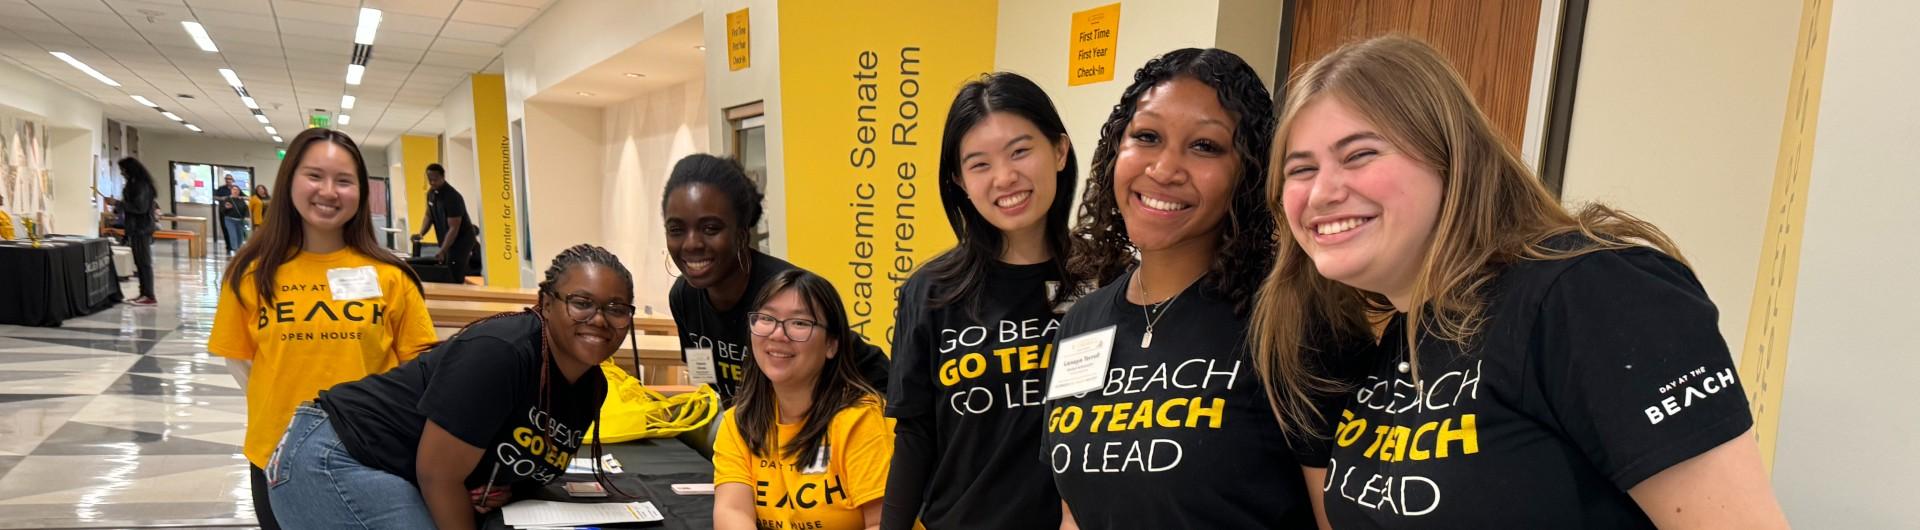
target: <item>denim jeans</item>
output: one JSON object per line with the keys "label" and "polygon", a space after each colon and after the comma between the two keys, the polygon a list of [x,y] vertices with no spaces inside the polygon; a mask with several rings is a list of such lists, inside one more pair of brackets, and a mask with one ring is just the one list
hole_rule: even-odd
{"label": "denim jeans", "polygon": [[247,238],[250,227],[250,220],[242,218],[224,217],[222,219],[228,251],[237,251]]}
{"label": "denim jeans", "polygon": [[434,522],[416,486],[399,476],[361,464],[344,448],[325,412],[314,404],[303,404],[297,410],[266,470],[272,509],[281,526],[286,529],[355,528],[379,529],[392,528],[434,528]]}

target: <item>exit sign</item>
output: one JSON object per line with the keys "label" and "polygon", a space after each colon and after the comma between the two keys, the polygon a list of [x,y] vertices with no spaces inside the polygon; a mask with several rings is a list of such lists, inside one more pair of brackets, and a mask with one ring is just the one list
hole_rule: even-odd
{"label": "exit sign", "polygon": [[310,117],[310,128],[324,128],[329,127],[330,119],[328,115],[322,114],[315,114]]}
{"label": "exit sign", "polygon": [[286,155],[286,149],[277,149],[277,159],[283,159]]}

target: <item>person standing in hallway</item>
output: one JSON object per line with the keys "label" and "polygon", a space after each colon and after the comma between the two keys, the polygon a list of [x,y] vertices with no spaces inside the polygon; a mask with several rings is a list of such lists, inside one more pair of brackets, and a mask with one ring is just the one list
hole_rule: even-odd
{"label": "person standing in hallway", "polygon": [[419,243],[429,228],[434,232],[441,249],[433,258],[411,258],[407,263],[419,268],[421,280],[439,283],[464,283],[469,272],[468,267],[477,242],[477,232],[472,225],[463,195],[448,183],[442,165],[435,163],[427,166],[426,175],[430,188],[428,195],[428,212],[429,222],[420,233],[411,237],[414,243]]}
{"label": "person standing in hallway", "polygon": [[[1062,529],[1196,529],[1313,528],[1313,515],[1297,463],[1249,360],[1246,337],[1252,297],[1272,260],[1274,217],[1262,198],[1274,121],[1271,96],[1255,71],[1236,55],[1221,49],[1175,49],[1146,62],[1111,113],[1095,151],[1073,242],[1071,265],[1103,286],[1075,302],[1056,331],[1058,360],[1050,365],[1049,381],[1079,380],[1091,386],[1069,386],[1049,395],[1041,464],[1050,467],[1065,506]],[[1070,362],[1065,352],[1093,352],[1107,361]]]}
{"label": "person standing in hallway", "polygon": [[[1254,319],[1255,359],[1287,429],[1304,434],[1295,448],[1322,525],[1340,528],[1713,528],[1774,529],[1788,526],[1763,466],[1751,411],[1711,299],[1670,238],[1654,225],[1601,204],[1570,211],[1549,191],[1478,106],[1468,85],[1433,46],[1407,37],[1381,37],[1344,45],[1299,71],[1292,79],[1271,149],[1276,168],[1265,199],[1281,216],[1276,262],[1261,290]],[[1357,338],[1358,347],[1326,347],[1316,336]]]}
{"label": "person standing in hallway", "polygon": [[368,172],[358,146],[345,134],[325,128],[309,128],[290,140],[273,188],[278,190],[266,212],[270,217],[258,241],[242,247],[226,268],[207,350],[224,358],[247,395],[248,420],[243,450],[251,468],[254,507],[264,528],[278,528],[271,509],[264,470],[298,404],[313,399],[320,390],[391,369],[414,358],[437,339],[414,272],[375,241],[367,200]]}
{"label": "person standing in hallway", "polygon": [[[757,225],[763,213],[762,196],[737,162],[706,154],[694,154],[676,163],[665,185],[662,206],[669,258],[681,275],[668,291],[669,308],[680,334],[683,357],[708,356],[716,369],[715,390],[729,407],[738,392],[751,356],[747,300],[778,273],[798,268],[785,261],[751,248],[752,227]],[[860,372],[871,386],[885,392],[889,363],[883,352],[861,339],[853,344]]]}
{"label": "person standing in hallway", "polygon": [[263,184],[255,184],[254,189],[254,195],[250,198],[249,203],[254,232],[259,230],[267,223],[266,209],[271,198],[267,186]]}
{"label": "person standing in hallway", "polygon": [[[938,173],[940,197],[958,242],[912,275],[901,290],[886,413],[896,419],[894,454],[882,530],[909,530],[917,519],[931,530],[978,528],[1048,530],[1060,528],[1060,502],[1048,469],[1033,459],[1040,452],[1045,413],[1039,405],[1046,372],[1045,350],[1050,351],[1063,309],[1079,292],[1080,278],[1067,269],[1072,198],[1077,178],[1076,158],[1063,123],[1047,94],[1030,80],[1013,73],[995,73],[962,86],[952,104],[944,130]],[[973,356],[1003,353],[1025,359],[1016,363],[993,363],[975,377],[955,377],[951,368]],[[977,407],[954,405],[982,392],[1005,396],[1004,401]],[[949,340],[988,329],[992,335],[963,348]]]}
{"label": "person standing in hallway", "polygon": [[236,252],[247,239],[250,215],[245,191],[236,183],[236,179],[230,172],[224,175],[225,184],[214,191],[215,202],[229,253]]}
{"label": "person standing in hallway", "polygon": [[151,306],[156,304],[154,285],[154,269],[152,255],[152,246],[157,228],[157,192],[151,175],[141,162],[129,156],[118,161],[118,166],[126,180],[121,199],[115,206],[123,220],[126,237],[133,254],[139,287],[139,296],[128,302],[137,306]]}

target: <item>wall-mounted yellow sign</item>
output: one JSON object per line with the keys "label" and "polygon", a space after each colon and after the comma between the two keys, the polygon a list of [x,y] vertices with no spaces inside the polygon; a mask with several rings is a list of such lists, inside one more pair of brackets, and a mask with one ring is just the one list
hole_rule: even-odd
{"label": "wall-mounted yellow sign", "polygon": [[1072,15],[1069,50],[1069,87],[1113,80],[1115,66],[1121,4],[1115,3],[1089,10],[1077,12]]}
{"label": "wall-mounted yellow sign", "polygon": [[750,67],[751,48],[749,11],[746,7],[726,15],[727,47],[729,70],[734,72]]}

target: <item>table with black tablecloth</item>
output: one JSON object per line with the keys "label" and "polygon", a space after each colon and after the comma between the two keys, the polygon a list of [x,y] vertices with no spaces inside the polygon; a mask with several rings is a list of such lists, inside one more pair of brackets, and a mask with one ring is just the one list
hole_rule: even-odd
{"label": "table with black tablecloth", "polygon": [[[608,476],[614,485],[631,496],[622,497],[610,491],[607,498],[570,498],[562,487],[565,482],[593,482],[592,475],[570,474],[547,485],[534,495],[532,499],[572,502],[618,502],[651,501],[664,517],[663,522],[640,525],[594,525],[610,528],[712,529],[713,495],[678,495],[671,490],[673,484],[712,484],[712,463],[686,444],[674,439],[657,440],[640,440],[603,446],[605,452],[613,455],[622,465],[624,472]],[[495,510],[481,520],[480,528],[487,530],[504,530],[508,528],[504,523],[500,510]],[[589,456],[587,448],[583,446],[578,456]]]}
{"label": "table with black tablecloth", "polygon": [[0,324],[58,327],[64,320],[93,313],[120,303],[123,298],[112,261],[111,246],[108,239],[53,236],[42,241],[38,247],[25,240],[0,241]]}

